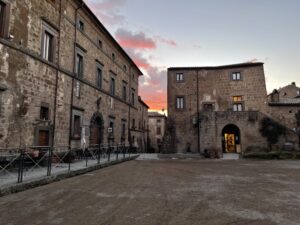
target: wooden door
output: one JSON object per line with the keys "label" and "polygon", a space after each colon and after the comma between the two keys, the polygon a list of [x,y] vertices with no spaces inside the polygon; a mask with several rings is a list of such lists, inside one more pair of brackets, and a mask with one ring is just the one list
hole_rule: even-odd
{"label": "wooden door", "polygon": [[40,130],[39,132],[38,145],[39,146],[49,146],[49,131]]}

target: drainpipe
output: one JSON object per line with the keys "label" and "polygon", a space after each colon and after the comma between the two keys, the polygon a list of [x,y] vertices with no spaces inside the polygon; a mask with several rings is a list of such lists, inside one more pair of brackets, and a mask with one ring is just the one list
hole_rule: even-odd
{"label": "drainpipe", "polygon": [[132,69],[132,66],[130,66],[129,73],[129,86],[128,91],[129,95],[128,98],[129,102],[128,119],[128,139],[130,148],[130,150],[132,146],[131,133],[130,122],[131,124],[131,104],[130,106],[131,102],[131,81],[132,77],[131,73]]}
{"label": "drainpipe", "polygon": [[75,34],[74,41],[73,58],[73,73],[71,89],[71,95],[70,112],[69,129],[69,146],[71,146],[72,127],[72,115],[73,107],[74,89],[74,76],[76,71],[75,70],[75,66],[76,60],[75,62],[76,57],[75,55],[76,51],[77,33],[77,28],[78,14],[79,8],[80,10],[83,6],[84,4],[82,1],[81,4],[77,9],[76,7],[75,14]]}
{"label": "drainpipe", "polygon": [[199,155],[201,153],[200,148],[201,147],[200,144],[200,118],[199,103],[199,80],[198,76],[199,74],[199,70],[197,70],[197,77],[196,75],[197,83],[197,147]]}
{"label": "drainpipe", "polygon": [[[57,107],[57,103],[58,85],[58,81],[59,71],[57,68],[56,72],[55,85],[55,91],[54,104],[53,121],[52,138],[51,146],[53,150],[54,145],[55,146],[54,142],[55,138],[56,122]],[[59,68],[60,60],[60,49],[61,27],[61,20],[62,14],[61,16],[62,10],[62,1],[60,1],[59,18],[59,25],[58,42],[58,46],[57,55],[58,53],[57,60],[57,65]]]}

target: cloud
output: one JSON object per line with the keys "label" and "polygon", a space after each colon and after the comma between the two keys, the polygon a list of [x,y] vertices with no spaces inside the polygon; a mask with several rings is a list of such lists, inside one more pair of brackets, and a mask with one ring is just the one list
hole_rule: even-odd
{"label": "cloud", "polygon": [[125,18],[124,16],[120,14],[120,10],[127,2],[127,0],[101,0],[103,1],[97,0],[85,0],[86,3],[91,9],[99,19],[101,22],[107,25],[119,25],[124,23],[125,22]]}
{"label": "cloud", "polygon": [[168,39],[166,39],[160,36],[156,36],[155,39],[160,42],[166,44],[170,46],[176,47],[177,45],[177,44],[174,40]]}
{"label": "cloud", "polygon": [[125,48],[131,48],[136,49],[134,48],[141,49],[155,49],[156,47],[155,39],[154,41],[152,38],[146,37],[145,33],[142,32],[134,33],[130,31],[126,30],[122,28],[120,28],[116,31],[115,36],[121,46]]}
{"label": "cloud", "polygon": [[251,59],[244,62],[246,63],[254,63],[258,62],[258,59],[256,58]]}

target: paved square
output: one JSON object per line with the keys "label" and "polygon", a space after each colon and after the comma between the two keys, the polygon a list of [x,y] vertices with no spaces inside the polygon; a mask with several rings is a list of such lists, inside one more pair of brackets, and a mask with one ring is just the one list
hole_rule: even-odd
{"label": "paved square", "polygon": [[38,225],[56,224],[71,225],[116,225],[182,225],[241,224],[292,225],[300,224],[300,161],[290,161],[202,160],[153,160],[151,161],[132,161],[52,184],[5,197],[0,198],[0,224],[11,225]]}

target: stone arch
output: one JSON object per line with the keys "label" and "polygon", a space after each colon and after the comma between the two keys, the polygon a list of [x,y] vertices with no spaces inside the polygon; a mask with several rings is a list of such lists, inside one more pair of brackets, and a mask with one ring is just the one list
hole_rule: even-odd
{"label": "stone arch", "polygon": [[90,124],[90,145],[93,146],[98,145],[103,143],[104,127],[104,122],[102,114],[98,112],[94,113],[91,119]]}
{"label": "stone arch", "polygon": [[239,127],[234,124],[229,124],[225,126],[224,127],[222,130],[222,147],[223,153],[237,153],[241,151],[241,133]]}

